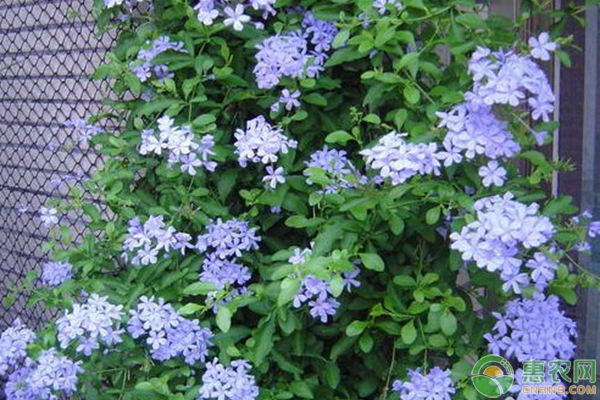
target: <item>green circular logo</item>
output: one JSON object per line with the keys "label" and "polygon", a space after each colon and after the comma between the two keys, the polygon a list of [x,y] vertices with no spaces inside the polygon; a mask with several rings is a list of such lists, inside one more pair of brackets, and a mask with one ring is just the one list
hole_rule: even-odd
{"label": "green circular logo", "polygon": [[489,398],[496,398],[506,393],[514,383],[514,372],[512,367],[506,359],[496,355],[488,355],[479,360],[472,369],[471,378],[475,388],[479,393]]}

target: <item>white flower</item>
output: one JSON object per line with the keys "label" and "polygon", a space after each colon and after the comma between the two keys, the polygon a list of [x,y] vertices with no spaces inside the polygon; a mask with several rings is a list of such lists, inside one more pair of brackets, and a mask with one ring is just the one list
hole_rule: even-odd
{"label": "white flower", "polygon": [[104,0],[104,2],[107,8],[111,8],[123,4],[124,0]]}
{"label": "white flower", "polygon": [[479,170],[479,174],[483,179],[483,184],[486,188],[492,185],[492,184],[499,187],[503,185],[506,179],[506,175],[507,171],[503,167],[499,166],[498,162],[492,159],[487,166],[482,166]]}
{"label": "white flower", "polygon": [[45,227],[51,227],[57,224],[58,224],[59,220],[57,214],[57,210],[54,208],[41,207],[40,210],[40,218]]}
{"label": "white flower", "polygon": [[557,47],[557,43],[551,42],[548,32],[542,32],[538,38],[533,37],[529,38],[528,43],[531,47],[531,53],[532,57],[545,61],[550,60],[550,52],[553,52]]}
{"label": "white flower", "polygon": [[273,166],[270,165],[266,167],[267,173],[262,179],[263,182],[267,182],[271,189],[275,189],[279,183],[285,183],[284,171],[282,167],[278,167],[278,168],[274,170]]}
{"label": "white flower", "polygon": [[235,10],[230,7],[225,7],[224,11],[228,18],[224,19],[224,24],[227,26],[233,25],[233,29],[237,31],[243,30],[243,24],[250,21],[250,17],[244,14],[244,7],[240,4],[236,4]]}

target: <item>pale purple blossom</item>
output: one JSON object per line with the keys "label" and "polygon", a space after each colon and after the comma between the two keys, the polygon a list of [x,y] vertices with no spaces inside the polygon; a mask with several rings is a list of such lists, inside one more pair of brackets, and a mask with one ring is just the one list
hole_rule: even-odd
{"label": "pale purple blossom", "polygon": [[423,374],[420,369],[414,370],[408,369],[408,376],[409,380],[404,382],[398,380],[393,383],[392,390],[398,392],[401,400],[451,400],[452,396],[455,392],[454,384],[451,378],[451,370],[442,370],[440,367],[435,367],[430,370],[428,374]]}
{"label": "pale purple blossom", "polygon": [[50,208],[43,206],[42,206],[39,211],[40,215],[40,219],[45,227],[48,228],[52,227],[58,224],[59,220],[57,213],[58,213],[57,209],[55,208]]}
{"label": "pale purple blossom", "polygon": [[53,286],[57,286],[73,277],[72,270],[72,265],[66,262],[55,262],[49,261],[42,264],[42,271],[41,280],[44,285]]}
{"label": "pale purple blossom", "polygon": [[76,351],[90,357],[93,350],[100,348],[100,344],[111,346],[121,342],[121,335],[123,331],[121,328],[121,320],[123,316],[122,305],[114,305],[108,302],[108,296],[100,296],[96,294],[92,294],[86,302],[82,304],[74,303],[72,311],[65,311],[63,315],[56,320],[57,334],[57,338],[61,348],[65,349],[72,343],[76,343]]}
{"label": "pale purple blossom", "polygon": [[571,359],[575,351],[575,345],[572,339],[577,337],[576,325],[574,321],[564,315],[564,311],[561,312],[559,298],[553,295],[546,297],[538,293],[533,299],[523,298],[509,301],[506,305],[504,314],[494,313],[494,316],[498,321],[491,334],[485,336],[486,340],[490,343],[489,350],[494,353],[506,357],[514,357],[520,362],[531,360],[540,360],[545,361],[559,359]]}
{"label": "pale purple blossom", "polygon": [[8,378],[5,387],[5,395],[10,400],[54,400],[60,398],[69,398],[75,393],[78,380],[78,374],[82,373],[81,361],[74,362],[66,357],[58,354],[55,348],[43,351],[37,360],[27,358],[22,366],[14,371]]}
{"label": "pale purple blossom", "polygon": [[293,92],[291,92],[286,88],[282,90],[281,95],[278,102],[285,104],[285,109],[288,111],[294,110],[293,109],[301,106],[301,102],[297,99],[300,97],[301,93],[298,89]]}
{"label": "pale purple blossom", "polygon": [[507,171],[501,166],[500,166],[496,160],[490,160],[487,165],[479,168],[479,176],[483,178],[482,180],[483,186],[488,187],[492,185],[500,187],[504,185],[506,178]]}
{"label": "pale purple blossom", "polygon": [[416,175],[439,175],[441,165],[438,159],[437,150],[437,144],[433,143],[408,143],[404,140],[405,134],[400,134],[396,132],[391,132],[379,139],[378,143],[372,148],[361,151],[360,154],[366,157],[366,161],[368,168],[378,172],[381,177],[385,179],[389,178],[392,185],[398,185],[405,182],[412,177]]}
{"label": "pale purple blossom", "polygon": [[254,400],[258,397],[259,391],[254,377],[250,374],[251,366],[246,360],[236,360],[231,362],[229,367],[226,367],[216,358],[211,362],[206,363],[206,370],[202,377],[202,383],[197,400]]}
{"label": "pale purple blossom", "polygon": [[600,221],[594,221],[590,223],[588,230],[588,235],[590,238],[594,238],[600,234]]}
{"label": "pale purple blossom", "polygon": [[518,293],[523,286],[527,286],[528,281],[519,269],[523,263],[519,252],[538,247],[547,243],[553,236],[555,229],[549,218],[538,214],[539,208],[537,204],[526,205],[515,200],[510,192],[502,196],[494,196],[481,199],[475,202],[476,220],[463,227],[460,232],[453,232],[450,236],[452,249],[460,252],[464,261],[474,261],[479,268],[484,268],[491,272],[499,271],[506,284],[502,286],[505,291],[512,289]]}
{"label": "pale purple blossom", "polygon": [[27,346],[35,340],[35,336],[34,332],[26,327],[18,317],[0,336],[0,376],[5,376],[7,372],[12,370],[23,362],[27,356]]}
{"label": "pale purple blossom", "polygon": [[549,61],[551,57],[550,58],[550,53],[554,52],[557,48],[557,44],[551,41],[548,32],[543,32],[537,37],[529,37],[528,43],[531,48],[531,55],[535,58],[544,61]]}
{"label": "pale purple blossom", "polygon": [[158,260],[159,251],[163,251],[166,257],[172,250],[180,251],[182,255],[185,254],[185,250],[192,247],[191,243],[191,236],[185,233],[176,231],[174,227],[165,224],[163,216],[150,216],[146,222],[142,224],[138,216],[129,221],[128,233],[123,243],[123,251],[122,256],[125,260],[129,259],[129,251],[134,253],[131,263],[136,266],[155,264]]}
{"label": "pale purple blossom", "polygon": [[142,296],[135,310],[130,310],[130,319],[127,325],[127,330],[134,339],[145,338],[145,343],[149,345],[152,358],[159,361],[164,361],[181,356],[188,365],[194,365],[199,362],[204,363],[208,354],[208,347],[212,346],[211,339],[214,334],[207,328],[202,328],[198,320],[189,320],[184,318],[169,304],[165,303],[162,298],[158,298]]}
{"label": "pale purple blossom", "polygon": [[247,121],[245,129],[237,129],[234,134],[236,140],[234,144],[236,148],[235,152],[238,156],[238,162],[242,167],[246,167],[249,163],[255,163],[270,164],[278,161],[280,154],[287,154],[289,150],[297,147],[297,142],[284,136],[281,128],[271,126],[262,115]]}
{"label": "pale purple blossom", "polygon": [[141,82],[145,82],[152,77],[153,72],[159,81],[161,81],[174,75],[168,71],[168,66],[163,64],[155,66],[153,64],[154,58],[165,51],[172,51],[186,53],[183,42],[171,42],[169,36],[161,36],[151,43],[147,42],[146,47],[141,49],[138,53],[137,59],[130,64],[130,70]]}
{"label": "pale purple blossom", "polygon": [[309,12],[305,12],[302,24],[302,28],[288,33],[281,33],[263,40],[257,47],[258,51],[255,57],[257,61],[254,72],[258,87],[262,89],[268,89],[277,85],[283,77],[297,78],[306,77],[318,77],[322,71],[334,38],[338,32],[333,23],[318,20]]}
{"label": "pale purple blossom", "polygon": [[276,188],[278,184],[282,184],[286,181],[283,168],[281,167],[277,167],[276,170],[273,166],[269,165],[266,168],[267,173],[265,175],[262,179],[263,182],[267,183],[267,185],[272,191]]}
{"label": "pale purple blossom", "polygon": [[234,31],[239,31],[243,30],[244,24],[250,22],[250,17],[244,14],[244,7],[242,4],[238,4],[233,8],[229,7],[225,7],[224,12],[227,17],[224,21],[225,26],[233,26]]}

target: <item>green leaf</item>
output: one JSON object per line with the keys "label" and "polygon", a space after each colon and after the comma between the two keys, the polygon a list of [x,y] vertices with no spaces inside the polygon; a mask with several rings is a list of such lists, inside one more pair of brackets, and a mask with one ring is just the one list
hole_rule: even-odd
{"label": "green leaf", "polygon": [[183,291],[183,295],[205,295],[209,293],[218,289],[214,284],[207,282],[195,282],[186,287]]}
{"label": "green leaf", "polygon": [[415,104],[419,102],[420,98],[420,93],[418,89],[413,86],[406,86],[403,92],[404,96],[404,97],[408,103],[413,104]]}
{"label": "green leaf", "polygon": [[298,292],[301,285],[300,279],[290,278],[292,277],[286,277],[282,282],[280,287],[280,291],[277,302],[277,306],[281,307],[292,301]]}
{"label": "green leaf", "polygon": [[375,114],[367,114],[363,119],[364,122],[366,122],[377,125],[381,124],[381,120],[380,117]]}
{"label": "green leaf", "polygon": [[319,106],[323,106],[321,107],[327,106],[327,99],[323,96],[317,93],[311,93],[307,95],[302,97],[302,98],[306,103],[313,104]]}
{"label": "green leaf", "polygon": [[349,337],[357,336],[363,333],[367,326],[368,326],[368,322],[364,321],[354,321],[349,325],[347,326],[346,331],[346,335],[351,336]]}
{"label": "green leaf", "polygon": [[342,29],[344,30],[339,31],[335,37],[332,43],[332,47],[335,49],[342,47],[350,37],[350,31],[346,29]]}
{"label": "green leaf", "polygon": [[362,54],[357,51],[355,47],[344,47],[334,52],[329,58],[325,64],[325,68],[329,68],[343,63],[356,60],[362,58],[366,57],[366,54]]}
{"label": "green leaf", "polygon": [[336,389],[340,382],[341,378],[339,369],[335,363],[330,362],[326,364],[324,373],[326,382],[332,389]]}
{"label": "green leaf", "polygon": [[303,398],[309,399],[313,399],[314,397],[313,393],[311,389],[306,382],[302,381],[295,381],[297,382],[293,382],[290,386],[290,390],[297,396]]}
{"label": "green leaf", "polygon": [[192,125],[195,127],[202,127],[210,124],[215,122],[216,121],[216,117],[212,114],[204,114],[199,116],[192,121]]}
{"label": "green leaf", "polygon": [[478,14],[473,12],[468,12],[458,16],[455,20],[461,24],[470,28],[481,29],[486,28],[486,23],[484,19]]}
{"label": "green leaf", "polygon": [[385,264],[382,258],[378,254],[370,253],[360,253],[359,256],[364,266],[368,269],[380,272],[385,270]]}
{"label": "green leaf", "polygon": [[394,26],[390,26],[382,32],[376,35],[375,40],[375,46],[377,47],[381,47],[384,45],[393,38],[396,31],[396,27]]}
{"label": "green leaf", "polygon": [[339,143],[343,145],[345,145],[348,141],[353,140],[354,140],[354,137],[350,134],[345,131],[341,130],[337,130],[329,134],[324,140],[328,143]]}
{"label": "green leaf", "polygon": [[368,333],[365,333],[360,337],[359,344],[360,349],[365,353],[370,353],[373,347],[374,343],[373,337]]}
{"label": "green leaf", "polygon": [[426,214],[426,223],[430,225],[433,225],[437,223],[440,217],[441,212],[441,208],[439,205],[428,210]]}
{"label": "green leaf", "polygon": [[403,0],[403,4],[406,6],[414,8],[423,10],[427,10],[427,9],[422,0]]}
{"label": "green leaf", "polygon": [[262,365],[273,348],[274,344],[273,337],[275,326],[274,318],[270,318],[269,320],[262,323],[254,333],[253,337],[255,341],[255,344],[252,348],[251,356],[252,360],[257,367]]}
{"label": "green leaf", "polygon": [[392,215],[392,216],[389,221],[390,228],[393,234],[395,235],[399,235],[404,231],[405,227],[405,223],[403,219],[396,215]]}
{"label": "green leaf", "polygon": [[228,307],[224,306],[220,306],[217,312],[216,318],[216,322],[218,327],[223,333],[227,333],[231,326],[232,311]]}
{"label": "green leaf", "polygon": [[190,315],[196,313],[204,308],[202,305],[193,303],[189,303],[185,305],[178,309],[178,313],[184,316]]}
{"label": "green leaf", "polygon": [[457,320],[453,313],[449,311],[445,311],[447,312],[442,313],[440,317],[440,326],[442,331],[445,335],[450,336],[456,332],[457,328]]}
{"label": "green leaf", "polygon": [[404,343],[408,345],[412,344],[415,341],[417,337],[417,331],[413,320],[411,320],[402,327],[401,332],[401,337]]}
{"label": "green leaf", "polygon": [[414,287],[418,286],[416,281],[413,277],[406,275],[398,275],[393,278],[394,285],[395,284],[401,287]]}
{"label": "green leaf", "polygon": [[417,52],[412,52],[406,54],[400,58],[398,62],[394,64],[394,67],[399,70],[410,66],[416,64],[414,63],[418,63],[419,53]]}

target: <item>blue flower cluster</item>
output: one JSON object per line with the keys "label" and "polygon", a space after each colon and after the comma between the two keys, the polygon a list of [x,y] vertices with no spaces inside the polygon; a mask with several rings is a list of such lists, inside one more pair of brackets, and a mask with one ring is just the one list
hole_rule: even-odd
{"label": "blue flower cluster", "polygon": [[164,52],[169,50],[184,53],[188,51],[183,48],[184,44],[183,42],[171,42],[169,36],[161,36],[152,43],[148,48],[141,49],[138,53],[137,59],[130,66],[131,71],[136,75],[141,82],[145,82],[152,77],[153,72],[157,80],[162,81],[167,78],[171,78],[174,76],[169,70],[166,64],[153,65],[153,61],[155,57]]}
{"label": "blue flower cluster", "polygon": [[77,375],[84,370],[80,367],[81,361],[74,362],[64,356],[58,355],[55,349],[52,349],[43,351],[38,359],[34,360],[27,358],[22,366],[17,369],[8,377],[5,388],[5,394],[9,400],[55,400],[61,398],[70,397],[76,390],[76,386],[78,379]]}
{"label": "blue flower cluster", "polygon": [[78,136],[78,141],[82,144],[87,144],[91,138],[102,132],[102,129],[96,125],[88,123],[86,119],[76,117],[71,119],[64,122],[65,127],[73,129]]}
{"label": "blue flower cluster", "polygon": [[[532,117],[537,120],[549,121],[554,109],[555,97],[547,77],[538,64],[528,56],[511,51],[501,51],[493,52],[488,48],[479,47],[473,54],[469,63],[469,71],[473,78],[474,84],[473,90],[465,94],[466,102],[455,106],[449,111],[436,113],[441,120],[438,126],[448,130],[442,144],[444,149],[439,155],[446,167],[467,160],[472,160],[480,154],[492,159],[513,157],[521,148],[508,129],[507,124],[498,120],[494,114],[493,106],[498,105],[522,106],[524,102],[532,109]],[[502,167],[491,170],[487,169],[479,174],[484,178],[485,186],[495,185],[502,186],[506,172]],[[544,58],[543,52],[554,50],[556,46],[550,46],[544,41],[545,36],[541,35],[539,40],[534,38],[530,39],[533,48],[532,53]],[[533,132],[538,144],[542,144],[548,132]]]}
{"label": "blue flower cluster", "polygon": [[44,285],[53,286],[57,286],[73,277],[72,270],[72,265],[66,262],[54,262],[51,261],[43,263],[42,270],[41,280]]}
{"label": "blue flower cluster", "polygon": [[520,362],[531,360],[537,360],[546,361],[558,359],[567,360],[573,358],[576,347],[571,338],[577,338],[576,324],[561,311],[558,297],[551,295],[547,297],[541,294],[536,294],[533,299],[523,298],[509,301],[506,305],[504,315],[494,312],[493,314],[497,321],[491,333],[487,333],[484,337],[489,343],[488,348],[490,352],[507,357],[514,357]]}
{"label": "blue flower cluster", "polygon": [[158,129],[158,133],[151,129],[142,131],[141,136],[142,140],[139,149],[140,154],[145,155],[152,153],[158,155],[162,155],[164,149],[167,153],[169,166],[180,164],[180,170],[189,174],[192,176],[196,175],[196,168],[203,168],[211,172],[215,170],[217,166],[216,162],[210,161],[210,157],[216,154],[213,150],[215,143],[213,135],[203,135],[198,142],[189,126],[178,127],[174,125],[174,120],[166,115],[157,120]]}
{"label": "blue flower cluster", "polygon": [[398,185],[405,182],[412,177],[416,175],[439,175],[441,166],[437,153],[437,144],[433,143],[408,143],[403,139],[406,135],[395,132],[391,132],[379,139],[378,144],[372,148],[361,151],[360,154],[366,157],[366,161],[368,168],[378,171],[381,179],[390,179],[392,185]]}
{"label": "blue flower cluster", "polygon": [[277,85],[283,77],[297,78],[308,77],[318,77],[322,71],[334,38],[338,31],[333,22],[327,22],[316,19],[310,12],[305,12],[302,24],[302,28],[288,33],[274,35],[266,39],[257,46],[258,51],[255,57],[257,61],[254,69],[254,73],[258,87],[262,89],[269,89]]}
{"label": "blue flower cluster", "polygon": [[264,26],[262,22],[253,22],[250,16],[246,14],[246,10],[250,8],[262,13],[262,19],[267,19],[269,15],[275,15],[277,11],[272,7],[276,0],[259,0],[241,1],[234,6],[223,0],[200,0],[194,8],[197,12],[197,17],[200,22],[207,26],[211,26],[218,17],[225,17],[223,22],[225,26],[232,26],[234,30],[239,31],[243,30],[245,23],[253,23],[257,29],[262,29]]}
{"label": "blue flower cluster", "polygon": [[32,343],[35,339],[35,335],[33,331],[29,329],[18,319],[16,319],[9,328],[6,329],[0,336],[0,376],[4,376],[8,371],[13,369],[27,357],[26,349],[28,344]]}
{"label": "blue flower cluster", "polygon": [[[329,149],[326,145],[322,149],[315,152],[310,156],[310,160],[305,162],[306,168],[318,168],[324,170],[332,182],[324,191],[325,194],[337,193],[342,189],[347,189],[356,187],[355,183],[351,182],[347,179],[349,175],[355,176],[357,182],[364,182],[366,177],[361,175],[348,158],[346,151],[342,150]],[[314,184],[310,178],[315,174],[309,170],[305,170],[303,174],[307,177],[306,182],[310,185]]]}
{"label": "blue flower cluster", "polygon": [[[511,288],[517,294],[521,292],[521,287],[529,285],[529,275],[520,271],[522,263],[520,245],[524,250],[534,249],[548,242],[553,236],[555,229],[548,217],[538,215],[539,206],[536,204],[526,205],[513,199],[513,195],[509,192],[502,196],[494,196],[481,199],[475,202],[474,207],[478,218],[461,229],[461,233],[453,232],[450,236],[452,241],[451,248],[460,252],[464,261],[474,261],[479,268],[484,268],[492,272],[500,271],[501,277],[505,282],[503,289],[508,292]],[[551,270],[556,269],[556,265],[552,265],[550,260],[544,258],[543,253],[536,253],[533,260],[526,265],[536,273],[532,276],[539,286],[544,288],[548,282],[547,276]]]}
{"label": "blue flower cluster", "polygon": [[529,57],[512,51],[501,51],[493,52],[489,49],[480,47],[473,54],[469,63],[469,71],[473,77],[474,83],[473,91],[465,93],[465,99],[470,102],[490,106],[497,104],[503,104],[515,107],[522,105],[525,99],[532,110],[532,116],[534,120],[549,121],[554,109],[555,97],[551,86],[545,74],[538,64]]}
{"label": "blue flower cluster", "polygon": [[[245,252],[256,250],[261,239],[257,234],[257,228],[250,228],[247,222],[234,219],[224,222],[219,219],[209,225],[205,234],[199,236],[196,247],[205,257],[199,277],[200,281],[212,283],[219,290],[228,290],[228,297],[222,301],[225,303],[235,297],[248,292],[245,285],[251,278],[250,269],[236,262]],[[217,292],[208,293],[209,298],[216,298]]]}
{"label": "blue flower cluster", "polygon": [[506,123],[499,121],[494,115],[490,106],[471,102],[455,105],[450,111],[436,113],[441,120],[438,126],[448,129],[443,141],[443,150],[439,154],[440,159],[444,161],[446,167],[468,160],[472,160],[479,155],[484,155],[491,159],[514,157],[521,148],[509,131]]}
{"label": "blue flower cluster", "polygon": [[[307,302],[310,315],[314,318],[319,318],[322,323],[327,323],[329,316],[334,316],[339,308],[340,304],[333,296],[333,291],[328,281],[319,277],[307,273],[303,278],[301,286],[298,292],[293,299],[293,306],[298,309]],[[312,249],[306,248],[301,250],[297,248],[292,256],[287,260],[290,264],[300,266],[306,264],[309,260],[312,254]],[[360,282],[355,279],[361,271],[356,267],[354,271],[341,274],[344,280],[344,286],[349,293],[353,287],[360,287]]]}
{"label": "blue flower cluster", "polygon": [[410,380],[406,382],[394,381],[392,389],[400,394],[400,400],[451,400],[451,395],[455,393],[455,389],[451,377],[451,370],[443,370],[438,367],[434,367],[425,375],[421,373],[419,369],[408,371],[408,376]]}
{"label": "blue flower cluster", "polygon": [[237,129],[234,134],[236,141],[234,144],[236,149],[234,153],[238,155],[238,162],[242,167],[246,167],[249,163],[257,163],[268,164],[278,162],[278,153],[287,154],[290,148],[297,148],[297,142],[284,136],[281,128],[271,126],[266,120],[264,116],[261,115],[246,122],[246,129]]}
{"label": "blue flower cluster", "polygon": [[287,154],[289,150],[297,147],[297,142],[285,136],[281,128],[271,126],[266,120],[264,116],[261,115],[246,122],[246,129],[237,129],[234,134],[236,140],[234,144],[239,164],[245,168],[250,163],[262,164],[266,165],[267,174],[261,179],[268,184],[269,189],[275,189],[278,184],[285,182],[284,171],[282,167],[275,168],[273,164],[277,162],[279,158],[279,154]]}
{"label": "blue flower cluster", "polygon": [[136,310],[130,310],[131,317],[127,325],[127,330],[134,339],[146,337],[145,341],[151,348],[151,355],[155,360],[164,361],[175,357],[182,356],[187,364],[192,365],[198,362],[204,362],[208,354],[208,347],[212,345],[210,341],[213,335],[209,328],[201,328],[198,320],[188,320],[182,317],[170,304],[166,304],[161,297],[157,301],[152,297],[142,296]]}
{"label": "blue flower cluster", "polygon": [[206,364],[206,371],[202,377],[202,386],[198,400],[253,400],[258,397],[259,391],[254,378],[249,372],[251,368],[248,362],[244,360],[238,360],[232,361],[229,367],[223,366],[216,357],[213,361]]}
{"label": "blue flower cluster", "polygon": [[185,233],[177,232],[174,227],[166,225],[162,216],[150,216],[146,222],[142,225],[138,216],[129,221],[128,233],[123,245],[124,251],[121,256],[126,260],[129,258],[127,252],[136,252],[131,261],[134,266],[155,264],[158,260],[158,255],[161,250],[165,251],[165,258],[171,250],[179,250],[183,255],[187,248],[191,248],[191,236]]}
{"label": "blue flower cluster", "polygon": [[121,328],[121,320],[123,316],[123,305],[114,305],[108,302],[108,296],[102,297],[96,294],[92,294],[84,304],[74,304],[72,312],[65,311],[63,316],[56,321],[57,333],[57,338],[61,348],[65,349],[73,342],[77,343],[76,351],[85,355],[90,356],[94,350],[100,349],[100,344],[111,346],[122,342],[121,336],[124,331]]}

